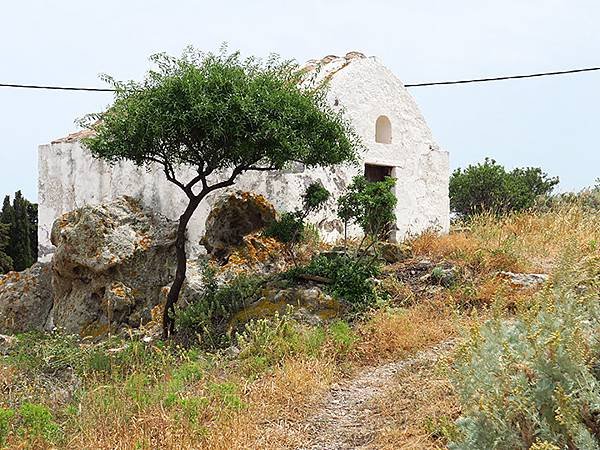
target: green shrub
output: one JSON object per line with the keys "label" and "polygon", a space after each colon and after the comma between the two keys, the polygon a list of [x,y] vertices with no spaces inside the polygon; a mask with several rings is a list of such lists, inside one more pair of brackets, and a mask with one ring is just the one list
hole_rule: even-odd
{"label": "green shrub", "polygon": [[592,212],[592,213],[600,211],[600,178],[596,180],[596,181],[594,186],[586,188],[576,193],[572,192],[559,193],[551,196],[541,198],[536,202],[535,209],[544,212],[563,207],[578,207],[585,211]]}
{"label": "green shrub", "polygon": [[279,218],[269,223],[263,232],[265,236],[274,238],[285,244],[290,244],[300,242],[302,239],[305,226],[304,220],[301,213],[297,212],[283,212]]}
{"label": "green shrub", "polygon": [[456,169],[451,176],[449,187],[450,193],[450,204],[452,211],[464,216],[468,216],[488,212],[500,214],[512,211],[521,211],[532,207],[540,196],[548,196],[560,180],[556,177],[550,177],[539,168],[517,168],[509,172],[501,165],[492,159],[486,158],[482,164],[470,165],[465,169]]}
{"label": "green shrub", "polygon": [[319,276],[331,280],[331,284],[325,286],[325,290],[331,295],[346,302],[355,313],[360,313],[373,306],[378,301],[378,295],[373,278],[380,273],[380,265],[371,259],[357,257],[349,255],[336,255],[330,256],[318,255],[312,259],[308,265],[294,269],[288,272],[288,276],[297,277],[302,274]]}
{"label": "green shrub", "polygon": [[186,343],[197,343],[206,348],[218,348],[227,345],[230,341],[230,337],[227,333],[227,326],[234,314],[254,301],[264,281],[261,277],[244,274],[239,275],[228,283],[222,286],[217,285],[215,269],[208,264],[203,271],[204,291],[186,308],[178,311],[176,317],[179,339]]}
{"label": "green shrub", "polygon": [[375,239],[385,238],[396,219],[394,210],[397,202],[397,198],[392,190],[395,184],[395,179],[388,177],[379,182],[369,182],[364,176],[357,176],[353,180],[346,193],[338,199],[338,215],[344,222],[346,230],[349,223],[354,223],[361,227],[365,234]]}
{"label": "green shrub", "polygon": [[11,431],[12,423],[13,418],[15,414],[14,410],[6,408],[0,408],[0,448],[3,448],[6,444],[9,435]]}
{"label": "green shrub", "polygon": [[599,299],[600,261],[597,257],[583,264],[575,264],[571,261],[564,261],[562,269],[555,274],[552,286],[548,286],[535,301],[513,319],[494,318],[473,331],[466,344],[459,350],[456,362],[455,383],[462,405],[462,416],[457,423],[460,435],[450,447],[456,449],[484,449],[551,448],[545,444],[552,443],[559,448],[600,449],[600,346],[597,338],[600,327],[600,304]]}
{"label": "green shrub", "polygon": [[306,214],[311,213],[317,211],[322,208],[329,198],[331,193],[319,182],[312,182],[307,188],[303,196],[303,204],[304,210]]}
{"label": "green shrub", "polygon": [[26,402],[21,405],[21,406],[19,411],[24,431],[29,437],[36,439],[43,439],[49,442],[54,442],[60,437],[61,431],[59,426],[53,419],[51,411],[44,405]]}
{"label": "green shrub", "polygon": [[314,182],[307,187],[302,197],[303,209],[298,209],[292,212],[285,212],[281,213],[279,218],[267,225],[264,232],[266,236],[275,238],[281,242],[287,244],[295,244],[304,241],[306,237],[305,232],[307,225],[305,221],[309,214],[313,213],[322,208],[330,196],[330,192],[319,182]]}

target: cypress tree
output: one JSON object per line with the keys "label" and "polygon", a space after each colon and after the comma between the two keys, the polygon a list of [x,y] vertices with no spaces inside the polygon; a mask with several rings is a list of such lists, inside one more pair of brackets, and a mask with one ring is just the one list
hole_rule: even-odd
{"label": "cypress tree", "polygon": [[30,232],[30,225],[28,213],[27,202],[22,196],[21,191],[17,191],[13,202],[14,218],[14,224],[11,235],[11,245],[13,252],[10,256],[12,257],[15,270],[20,271],[30,267],[34,261],[31,251]]}
{"label": "cypress tree", "polygon": [[11,204],[9,194],[4,199],[3,204],[2,211],[0,215],[0,223],[5,224],[5,232],[7,235],[7,241],[6,246],[4,252],[14,261],[12,257],[14,253],[13,240],[12,238],[13,234],[13,230],[16,224],[15,221],[15,217],[13,205]]}
{"label": "cypress tree", "polygon": [[30,237],[30,241],[31,255],[33,259],[33,262],[37,261],[38,255],[38,237],[37,233],[38,227],[38,204],[27,201],[27,210],[29,225]]}
{"label": "cypress tree", "polygon": [[10,240],[9,241],[10,225],[0,222],[0,273],[5,273],[13,269],[13,264],[12,259],[6,252],[6,248],[8,247]]}

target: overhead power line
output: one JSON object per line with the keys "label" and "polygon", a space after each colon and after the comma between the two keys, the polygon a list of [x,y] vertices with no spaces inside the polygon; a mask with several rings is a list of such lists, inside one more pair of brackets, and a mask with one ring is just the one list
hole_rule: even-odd
{"label": "overhead power line", "polygon": [[600,70],[600,67],[593,67],[589,68],[575,69],[560,71],[526,74],[495,77],[472,79],[448,81],[427,82],[421,83],[405,84],[405,87],[421,87],[426,86],[447,85],[460,84],[475,83],[506,80],[530,78],[550,76],[569,74],[596,71]]}
{"label": "overhead power line", "polygon": [[39,85],[17,84],[10,84],[0,83],[0,87],[16,88],[33,89],[53,90],[76,91],[81,91],[104,92],[115,92],[115,89],[107,88],[85,87],[54,86],[48,85]]}
{"label": "overhead power line", "polygon": [[[526,74],[494,77],[470,79],[445,81],[413,83],[403,85],[408,88],[444,85],[449,85],[475,83],[519,79],[543,77],[570,74],[586,72],[599,71],[600,67],[592,67],[588,68],[574,69],[569,70]],[[84,87],[45,85],[16,84],[0,83],[0,87],[14,88],[52,90],[73,91],[102,92],[114,92],[117,90],[110,88]]]}

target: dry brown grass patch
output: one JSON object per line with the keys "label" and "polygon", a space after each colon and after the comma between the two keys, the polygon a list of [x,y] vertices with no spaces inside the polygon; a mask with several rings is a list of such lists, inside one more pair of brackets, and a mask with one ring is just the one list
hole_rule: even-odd
{"label": "dry brown grass patch", "polygon": [[425,302],[403,310],[380,310],[374,313],[372,318],[359,326],[357,332],[361,336],[354,357],[362,364],[373,364],[378,362],[401,358],[447,339],[456,334],[456,323],[451,311],[448,307],[438,302]]}
{"label": "dry brown grass patch", "polygon": [[453,421],[458,417],[460,411],[458,401],[446,373],[446,368],[449,363],[449,357],[435,363],[428,362],[418,366],[410,366],[396,375],[393,385],[382,395],[373,401],[372,405],[379,429],[372,447],[378,449],[437,449],[446,448],[447,443],[444,434],[446,425],[452,426]]}

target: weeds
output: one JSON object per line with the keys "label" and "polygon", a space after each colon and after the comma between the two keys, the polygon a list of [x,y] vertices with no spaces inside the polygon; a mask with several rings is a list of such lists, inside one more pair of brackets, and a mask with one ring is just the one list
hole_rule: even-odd
{"label": "weeds", "polygon": [[598,288],[600,282],[599,257],[583,258],[581,262],[568,255],[554,275],[553,286],[545,289],[527,305],[523,305],[515,318],[509,319],[499,316],[472,330],[469,339],[459,352],[456,367],[456,386],[463,405],[463,417],[457,422],[462,438],[454,440],[453,449],[501,448],[528,448],[542,441],[558,444],[560,448],[600,448],[600,379],[595,371],[600,352],[596,337],[600,324]]}
{"label": "weeds", "polygon": [[288,272],[287,276],[292,278],[307,275],[322,277],[330,282],[325,288],[326,292],[338,299],[346,302],[351,308],[353,313],[359,314],[364,312],[375,305],[378,299],[378,291],[373,280],[380,272],[380,265],[373,260],[345,255],[334,255],[330,256],[318,255],[311,260],[306,266],[296,268]]}
{"label": "weeds", "polygon": [[235,313],[255,300],[258,292],[264,281],[261,277],[241,274],[224,286],[218,286],[216,278],[216,270],[208,263],[204,269],[203,274],[204,290],[200,296],[194,299],[190,305],[184,309],[179,311],[176,318],[176,324],[179,331],[179,339],[187,345],[198,344],[204,348],[211,349],[225,347],[230,341],[230,337],[227,332],[227,325]]}
{"label": "weeds", "polygon": [[[491,435],[505,429],[531,430],[532,392],[547,400],[544,409],[555,413],[556,430],[593,429],[595,410],[590,396],[596,383],[598,346],[593,339],[598,315],[589,293],[596,291],[600,227],[596,218],[570,206],[549,212],[521,213],[500,218],[481,216],[464,225],[463,229],[443,237],[429,232],[411,240],[414,257],[433,261],[433,282],[445,286],[426,296],[409,282],[401,282],[393,265],[380,272],[379,268],[339,254],[339,259],[314,259],[305,272],[332,279],[328,292],[354,305],[352,321],[337,320],[317,327],[296,322],[289,314],[249,322],[238,334],[218,339],[229,314],[259,293],[262,281],[249,275],[222,291],[209,276],[207,293],[180,323],[188,321],[191,347],[157,342],[147,343],[134,337],[115,337],[98,344],[55,333],[21,335],[0,364],[0,444],[12,448],[295,448],[303,446],[302,435],[268,424],[300,422],[314,411],[329,386],[366,365],[396,360],[457,335],[456,326],[470,324],[474,335],[457,359],[463,381],[456,387],[462,401],[463,422],[452,423],[460,415],[458,400],[446,373],[442,375],[427,367],[407,370],[377,408],[377,417],[389,420],[375,441],[378,448],[437,448],[452,442],[464,446],[475,426]],[[548,272],[554,268],[550,283],[537,294],[513,288],[495,274],[499,270]],[[545,450],[564,447],[541,432],[526,441],[532,449]],[[444,261],[450,261],[460,274],[455,283],[444,283]],[[572,255],[561,264],[555,261],[568,247]],[[61,388],[73,389],[73,395],[57,400]],[[239,348],[239,354],[232,352],[217,349],[231,344]],[[475,325],[493,314],[497,315],[481,329]],[[216,326],[207,326],[207,318],[216,319]],[[472,318],[464,311],[478,311]],[[288,279],[301,273],[293,270]],[[544,383],[552,386],[540,391]]]}

